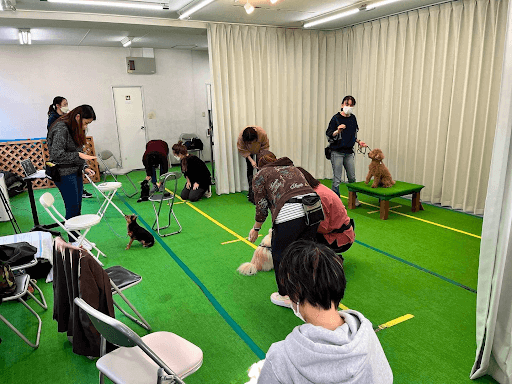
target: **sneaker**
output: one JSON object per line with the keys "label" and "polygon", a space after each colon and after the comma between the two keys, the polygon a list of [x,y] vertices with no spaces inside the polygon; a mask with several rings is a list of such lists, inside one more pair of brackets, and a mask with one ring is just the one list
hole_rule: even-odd
{"label": "sneaker", "polygon": [[84,189],[82,194],[82,198],[91,198],[93,195]]}
{"label": "sneaker", "polygon": [[157,185],[153,184],[153,186],[150,191],[151,195],[152,194],[158,191],[159,189]]}
{"label": "sneaker", "polygon": [[355,206],[357,207],[361,206],[361,203],[358,199],[357,197],[355,200]]}
{"label": "sneaker", "polygon": [[287,295],[283,296],[281,296],[278,292],[274,292],[270,297],[271,302],[276,305],[284,307],[291,308],[291,301]]}
{"label": "sneaker", "polygon": [[204,195],[206,199],[207,198],[210,198],[212,196],[212,192],[210,191],[206,191]]}

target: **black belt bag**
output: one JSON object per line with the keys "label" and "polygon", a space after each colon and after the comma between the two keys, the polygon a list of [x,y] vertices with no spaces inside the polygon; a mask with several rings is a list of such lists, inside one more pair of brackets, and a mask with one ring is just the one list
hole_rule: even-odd
{"label": "black belt bag", "polygon": [[287,201],[293,203],[301,203],[305,214],[306,225],[311,226],[315,225],[321,222],[325,218],[319,195],[315,194],[313,195],[309,195],[303,196],[301,199],[293,198]]}

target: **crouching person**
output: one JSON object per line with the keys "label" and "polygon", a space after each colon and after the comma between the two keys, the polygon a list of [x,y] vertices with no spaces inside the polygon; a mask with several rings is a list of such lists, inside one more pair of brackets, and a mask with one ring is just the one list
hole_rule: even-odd
{"label": "crouching person", "polygon": [[284,252],[280,265],[279,278],[291,301],[293,311],[305,324],[298,326],[282,341],[272,344],[268,352],[258,380],[259,384],[289,383],[300,384],[312,383],[391,384],[393,380],[392,372],[384,352],[369,320],[360,313],[353,310],[338,311],[338,306],[344,295],[346,284],[341,258],[326,246],[306,240],[300,240],[291,244]]}

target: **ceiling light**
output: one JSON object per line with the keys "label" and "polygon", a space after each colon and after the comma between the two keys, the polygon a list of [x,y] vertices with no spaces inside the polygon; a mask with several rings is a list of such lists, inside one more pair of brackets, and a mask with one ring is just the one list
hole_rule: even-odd
{"label": "ceiling light", "polygon": [[313,21],[307,22],[304,24],[304,28],[309,28],[319,24],[328,22],[352,15],[360,11],[356,8],[351,10],[344,12],[328,16],[325,16],[317,19]]}
{"label": "ceiling light", "polygon": [[19,39],[19,43],[22,45],[27,44],[31,44],[31,34],[30,29],[19,29],[19,34],[18,32]]}
{"label": "ceiling light", "polygon": [[214,1],[215,0],[204,0],[200,1],[194,1],[190,3],[186,6],[178,11],[180,21],[186,19],[190,17],[190,15],[204,7]]}
{"label": "ceiling light", "polygon": [[9,10],[12,11],[16,11],[16,6],[15,8],[16,2],[16,0],[0,0],[0,11],[5,11]]}
{"label": "ceiling light", "polygon": [[273,4],[277,3],[278,0],[270,0],[271,4]]}
{"label": "ceiling light", "polygon": [[399,1],[400,0],[385,0],[374,3],[366,5],[366,10],[371,10],[378,7],[383,6]]}
{"label": "ceiling light", "polygon": [[152,10],[157,10],[168,9],[168,3],[164,2],[160,3],[145,2],[139,1],[112,1],[90,0],[46,0],[49,2],[67,4],[79,5],[100,6],[120,7],[125,8],[147,9]]}
{"label": "ceiling light", "polygon": [[122,43],[123,47],[127,47],[131,45],[132,43],[133,38],[129,37],[126,37],[121,40],[121,45]]}
{"label": "ceiling light", "polygon": [[247,1],[245,5],[244,4],[244,9],[245,9],[247,14],[251,14],[254,10],[255,8]]}

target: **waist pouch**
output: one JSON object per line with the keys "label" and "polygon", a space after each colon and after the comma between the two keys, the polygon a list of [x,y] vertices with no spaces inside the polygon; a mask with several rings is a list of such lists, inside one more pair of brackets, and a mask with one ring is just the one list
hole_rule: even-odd
{"label": "waist pouch", "polygon": [[316,194],[312,195],[303,196],[302,199],[293,198],[287,201],[293,203],[301,203],[305,214],[306,225],[311,226],[315,225],[321,222],[325,218],[319,195]]}

